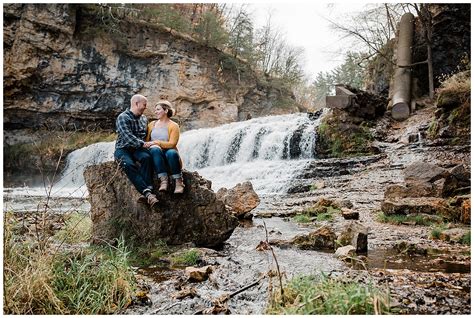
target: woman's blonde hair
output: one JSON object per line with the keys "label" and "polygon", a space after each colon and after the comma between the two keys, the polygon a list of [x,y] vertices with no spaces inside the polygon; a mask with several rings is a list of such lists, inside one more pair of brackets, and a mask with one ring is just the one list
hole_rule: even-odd
{"label": "woman's blonde hair", "polygon": [[166,111],[168,117],[171,118],[176,112],[172,105],[169,101],[165,100],[161,100],[156,103],[155,107],[160,106]]}

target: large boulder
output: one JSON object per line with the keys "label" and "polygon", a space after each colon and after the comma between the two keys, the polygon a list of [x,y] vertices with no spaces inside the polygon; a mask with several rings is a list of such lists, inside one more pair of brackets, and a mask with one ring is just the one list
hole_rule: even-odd
{"label": "large boulder", "polygon": [[[174,194],[170,191],[165,193],[156,193],[160,203],[153,211],[148,205],[136,202],[140,195],[115,162],[107,162],[89,167],[85,170],[84,175],[89,194],[89,200],[91,205],[92,233],[92,239],[93,243],[110,242],[123,235],[126,239],[141,242],[152,242],[160,239],[170,244],[179,244],[192,242],[200,246],[214,247],[220,245],[229,238],[238,223],[237,219],[228,212],[223,202],[219,201],[211,188],[211,182],[199,176],[196,172],[192,173],[183,170],[185,192],[181,195]],[[156,190],[159,184],[154,184]]]}
{"label": "large boulder", "polygon": [[234,188],[230,189],[222,188],[218,190],[217,194],[217,198],[225,204],[231,207],[232,211],[236,216],[240,217],[244,215],[254,209],[260,203],[260,199],[254,190],[251,181],[246,181],[241,184],[237,184]]}
{"label": "large boulder", "polygon": [[435,215],[451,221],[460,221],[469,225],[470,219],[470,210],[467,214],[466,208],[469,204],[462,203],[467,199],[470,199],[470,169],[464,165],[460,164],[448,170],[432,164],[424,162],[416,162],[406,167],[403,172],[405,184],[390,185],[385,189],[384,196],[384,200],[381,205],[381,209],[385,215],[416,215],[420,216],[431,215]]}
{"label": "large boulder", "polygon": [[414,183],[427,182],[433,182],[439,179],[446,177],[448,173],[445,169],[429,163],[423,162],[415,162],[405,168],[403,172],[406,184]]}

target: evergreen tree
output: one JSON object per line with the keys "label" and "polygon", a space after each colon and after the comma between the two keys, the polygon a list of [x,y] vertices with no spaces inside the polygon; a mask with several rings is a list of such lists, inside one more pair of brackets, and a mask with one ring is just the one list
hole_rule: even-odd
{"label": "evergreen tree", "polygon": [[195,26],[194,31],[197,38],[204,44],[211,47],[221,47],[226,43],[228,38],[228,34],[218,16],[215,12],[207,11],[201,17],[199,23]]}

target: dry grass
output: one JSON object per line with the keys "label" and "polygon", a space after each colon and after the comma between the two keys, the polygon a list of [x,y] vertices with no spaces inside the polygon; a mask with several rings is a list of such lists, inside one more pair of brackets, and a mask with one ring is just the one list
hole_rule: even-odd
{"label": "dry grass", "polygon": [[[58,251],[49,244],[53,241],[51,237],[35,236],[30,236],[17,232],[21,227],[11,213],[5,213],[4,218],[4,284],[3,288],[4,314],[108,314],[113,313],[127,306],[130,302],[135,283],[133,274],[128,264],[128,254],[122,242],[118,248],[81,248],[70,251],[62,250]],[[65,226],[63,235],[67,236],[73,234],[77,237],[87,237],[90,228],[73,226],[77,221],[69,227]],[[76,233],[81,228],[87,233]]]}

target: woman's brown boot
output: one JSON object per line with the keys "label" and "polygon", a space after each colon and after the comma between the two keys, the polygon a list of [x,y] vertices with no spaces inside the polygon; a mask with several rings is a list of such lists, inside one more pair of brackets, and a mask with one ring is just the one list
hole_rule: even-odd
{"label": "woman's brown boot", "polygon": [[183,178],[177,178],[179,179],[175,179],[175,188],[174,193],[177,194],[182,194],[184,192],[184,188],[185,186],[183,180]]}
{"label": "woman's brown boot", "polygon": [[158,191],[167,191],[168,187],[168,176],[163,176],[161,177],[160,178],[160,186]]}

